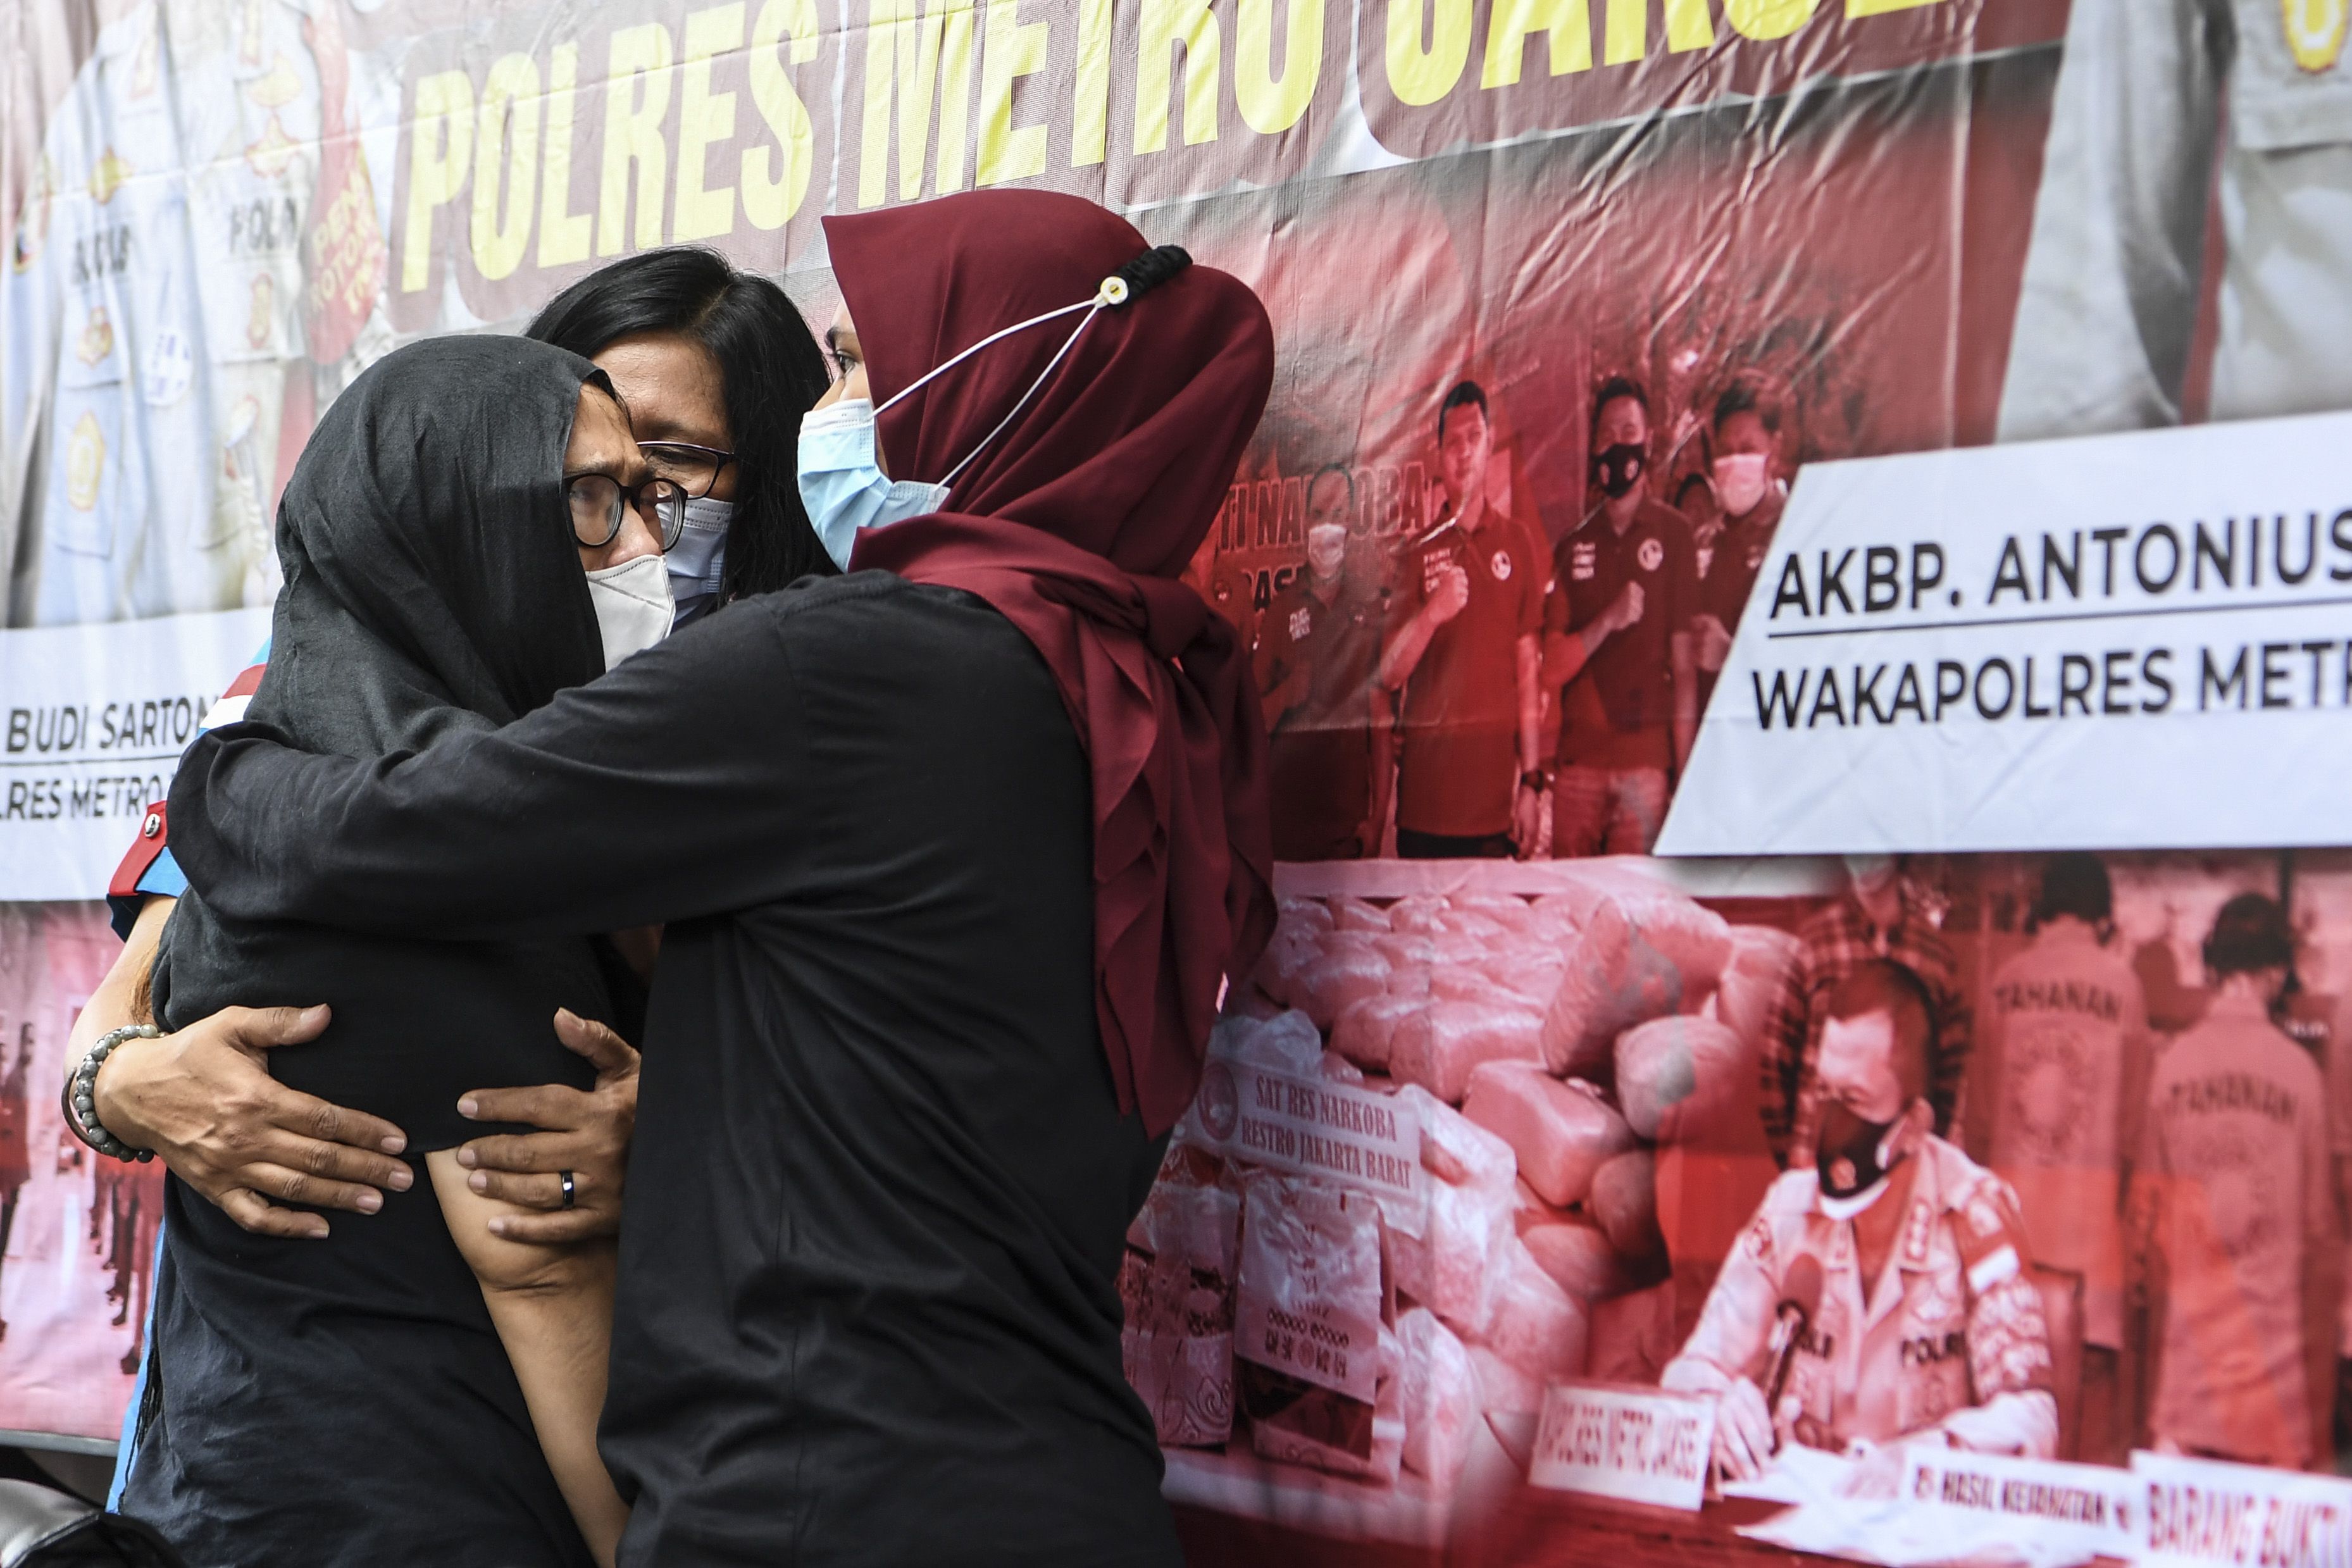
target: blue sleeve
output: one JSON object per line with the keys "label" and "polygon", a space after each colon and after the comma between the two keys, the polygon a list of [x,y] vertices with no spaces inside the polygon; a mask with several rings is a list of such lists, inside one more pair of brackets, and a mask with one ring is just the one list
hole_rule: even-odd
{"label": "blue sleeve", "polygon": [[163,896],[178,898],[187,891],[187,882],[170,848],[166,846],[139,881],[136,890],[142,896]]}
{"label": "blue sleeve", "polygon": [[126,942],[146,899],[157,896],[177,898],[185,895],[188,884],[170,849],[166,846],[140,876],[130,893],[109,893],[107,898],[111,927],[118,938]]}

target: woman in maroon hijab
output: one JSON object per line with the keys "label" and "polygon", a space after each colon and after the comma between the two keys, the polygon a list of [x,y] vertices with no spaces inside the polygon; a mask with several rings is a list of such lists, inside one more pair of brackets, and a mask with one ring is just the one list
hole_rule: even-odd
{"label": "woman in maroon hijab", "polygon": [[229,914],[481,940],[669,922],[648,1018],[602,1449],[634,1512],[621,1563],[1175,1563],[1151,1421],[1120,1375],[1116,1265],[1169,1129],[1191,1096],[1223,984],[1252,964],[1272,924],[1260,724],[1244,650],[1177,575],[1209,527],[1271,384],[1271,331],[1245,286],[1163,251],[1091,203],[1037,193],[982,193],[826,225],[879,416],[878,464],[937,510],[857,534],[851,574],[735,604],[509,727],[370,763],[295,752],[253,725],[216,730],[191,752],[173,793],[175,851],[199,893]]}

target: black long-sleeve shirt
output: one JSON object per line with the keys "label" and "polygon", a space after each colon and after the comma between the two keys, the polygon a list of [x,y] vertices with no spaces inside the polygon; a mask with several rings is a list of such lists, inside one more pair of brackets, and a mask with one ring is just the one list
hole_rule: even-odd
{"label": "black long-sleeve shirt", "polygon": [[1019,632],[975,596],[866,573],[738,604],[504,730],[373,763],[301,755],[233,726],[199,742],[173,793],[175,850],[195,886],[223,910],[390,932],[488,939],[669,923],[647,1019],[640,1108],[627,1186],[604,1454],[635,1510],[620,1555],[625,1564],[1176,1563],[1150,1418],[1121,1377],[1115,1274],[1124,1232],[1156,1164],[1139,1120],[1119,1114],[1095,1021],[1088,769],[1051,675]]}

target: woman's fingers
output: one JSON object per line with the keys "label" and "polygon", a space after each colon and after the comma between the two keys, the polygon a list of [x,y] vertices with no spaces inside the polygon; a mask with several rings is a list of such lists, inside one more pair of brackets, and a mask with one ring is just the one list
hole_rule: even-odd
{"label": "woman's fingers", "polygon": [[502,1215],[489,1220],[489,1228],[494,1235],[506,1241],[536,1245],[565,1245],[617,1234],[617,1218],[594,1210],[575,1209],[548,1214]]}
{"label": "woman's fingers", "polygon": [[329,1234],[329,1224],[323,1216],[307,1212],[277,1207],[249,1189],[233,1188],[207,1195],[243,1229],[252,1233],[299,1239],[321,1239]]}
{"label": "woman's fingers", "polygon": [[514,1173],[553,1173],[584,1163],[586,1156],[576,1151],[574,1139],[543,1133],[540,1134],[486,1136],[461,1145],[457,1152],[458,1163],[466,1168]]}
{"label": "woman's fingers", "polygon": [[300,1201],[362,1212],[374,1211],[358,1203],[353,1194],[363,1193],[381,1201],[380,1189],[395,1192],[409,1190],[415,1179],[414,1171],[406,1163],[364,1150],[280,1130],[256,1149],[251,1162],[238,1168],[237,1178],[247,1185],[258,1184],[250,1173],[265,1163],[271,1168],[300,1173],[314,1180],[328,1197],[306,1197]]}
{"label": "woman's fingers", "polygon": [[572,1170],[572,1203],[564,1203],[562,1173],[518,1173],[502,1171],[475,1170],[467,1179],[472,1192],[537,1213],[499,1215],[488,1222],[492,1234],[510,1241],[545,1243],[617,1235],[620,1205],[618,1189],[592,1167]]}
{"label": "woman's fingers", "polygon": [[406,1149],[405,1136],[399,1128],[381,1118],[289,1090],[283,1110],[273,1119],[280,1128],[367,1155],[380,1171],[406,1170],[404,1163],[394,1157]]}
{"label": "woman's fingers", "polygon": [[607,1026],[578,1016],[566,1009],[559,1009],[555,1016],[555,1030],[560,1040],[572,1050],[588,1059],[603,1073],[626,1070],[635,1066],[640,1054]]}
{"label": "woman's fingers", "polygon": [[236,1177],[244,1188],[258,1194],[273,1203],[299,1205],[310,1207],[339,1209],[361,1215],[372,1215],[382,1210],[385,1194],[372,1186],[337,1181],[270,1162],[257,1160],[238,1169]]}
{"label": "woman's fingers", "polygon": [[[614,1234],[635,1104],[637,1053],[609,1028],[561,1009],[555,1016],[555,1030],[564,1044],[596,1066],[600,1082],[587,1093],[553,1085],[471,1091],[458,1102],[462,1114],[479,1120],[511,1121],[543,1129],[531,1134],[488,1134],[460,1146],[456,1154],[472,1192],[540,1213],[502,1216],[490,1224],[493,1234],[509,1240],[546,1245]],[[562,1176],[572,1176],[572,1203],[565,1205]]]}
{"label": "woman's fingers", "polygon": [[560,1085],[541,1085],[531,1087],[470,1090],[457,1101],[460,1113],[471,1120],[514,1122],[554,1131],[567,1131],[582,1126],[591,1114],[591,1097],[585,1092]]}
{"label": "woman's fingers", "polygon": [[[552,1211],[564,1208],[561,1173],[525,1174],[496,1170],[475,1170],[467,1178],[469,1188],[478,1194],[536,1209]],[[593,1173],[573,1172],[574,1206],[589,1200]]]}
{"label": "woman's fingers", "polygon": [[331,1010],[322,1004],[302,1008],[285,1006],[257,1009],[238,1006],[226,1007],[207,1021],[222,1026],[225,1037],[232,1042],[260,1049],[301,1043],[316,1038],[331,1020]]}

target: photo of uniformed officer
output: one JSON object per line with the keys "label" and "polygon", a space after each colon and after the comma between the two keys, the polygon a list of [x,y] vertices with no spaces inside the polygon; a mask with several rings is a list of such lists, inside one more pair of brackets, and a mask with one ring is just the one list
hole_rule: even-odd
{"label": "photo of uniformed officer", "polygon": [[1695,548],[1687,521],[1648,491],[1650,416],[1647,393],[1629,377],[1605,382],[1596,392],[1590,447],[1600,505],[1554,547],[1552,592],[1546,602],[1547,684],[1560,691],[1551,847],[1556,858],[1650,853],[1664,818],[1674,777],[1687,756],[1697,717],[1689,628],[1697,594]]}
{"label": "photo of uniformed officer", "polygon": [[1378,855],[1387,816],[1389,730],[1382,718],[1389,698],[1375,685],[1386,604],[1374,561],[1350,548],[1349,519],[1353,513],[1354,480],[1347,468],[1334,464],[1315,474],[1307,488],[1307,568],[1271,600],[1261,622],[1255,666],[1270,734],[1269,779],[1275,855],[1283,861],[1351,859]]}
{"label": "photo of uniformed officer", "polygon": [[2052,1352],[2024,1227],[2010,1187],[1930,1130],[1933,1025],[1927,989],[1904,966],[1876,959],[1855,967],[1830,994],[1818,1068],[1823,1103],[1813,1164],[1784,1172],[1771,1185],[1709,1290],[1694,1331],[1660,1379],[1664,1387],[1716,1400],[1714,1460],[1726,1479],[1754,1479],[1791,1442],[1864,1458],[1882,1490],[1899,1478],[1902,1444],[1915,1440],[2000,1454],[2051,1458],[2060,1439]]}
{"label": "photo of uniformed officer", "polygon": [[2332,1185],[2325,1087],[2318,1065],[2274,1021],[2295,957],[2295,937],[2281,905],[2260,893],[2240,893],[2222,906],[2203,945],[2210,998],[2203,1019],[2174,1040],[2156,1061],[2132,1181],[2128,1226],[2130,1281],[2149,1366],[2146,1442],[2158,1450],[2299,1469],[2332,1463],[2328,1409],[2341,1249]]}
{"label": "photo of uniformed officer", "polygon": [[2197,416],[2193,382],[2200,319],[2212,322],[2205,416],[2217,421],[2284,416],[2352,406],[2352,239],[2351,65],[2344,0],[2072,0],[1999,414],[1998,439],[2010,441],[2173,425]]}
{"label": "photo of uniformed officer", "polygon": [[1446,394],[1438,409],[1439,474],[1445,504],[1440,519],[1402,550],[1379,665],[1381,685],[1398,695],[1397,854],[1405,858],[1506,858],[1532,849],[1539,824],[1539,642],[1549,560],[1533,526],[1499,510],[1488,490],[1494,433],[1486,394],[1477,384],[1464,380]]}

